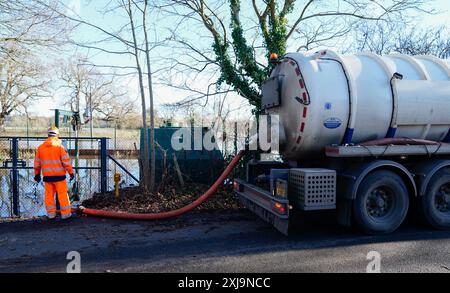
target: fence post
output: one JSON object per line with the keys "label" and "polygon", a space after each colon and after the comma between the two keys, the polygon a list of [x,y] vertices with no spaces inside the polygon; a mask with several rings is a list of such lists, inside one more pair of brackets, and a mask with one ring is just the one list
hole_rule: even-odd
{"label": "fence post", "polygon": [[108,170],[108,139],[106,138],[101,138],[100,141],[101,150],[100,154],[101,156],[100,161],[101,159],[101,165],[100,169],[101,177],[100,175],[101,181],[100,187],[101,189],[101,193],[106,193],[108,190],[108,178],[107,174]]}
{"label": "fence post", "polygon": [[55,109],[55,127],[59,128],[60,126],[60,111],[59,109]]}
{"label": "fence post", "polygon": [[13,215],[18,217],[19,215],[20,217],[19,200],[19,191],[18,184],[19,186],[18,161],[18,138],[12,138],[12,171],[12,190],[13,198],[12,196]]}

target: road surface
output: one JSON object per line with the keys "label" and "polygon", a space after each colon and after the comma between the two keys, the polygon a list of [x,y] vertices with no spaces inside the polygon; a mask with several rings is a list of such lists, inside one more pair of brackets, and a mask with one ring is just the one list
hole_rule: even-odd
{"label": "road surface", "polygon": [[300,218],[295,231],[287,238],[246,210],[188,214],[177,219],[155,222],[131,222],[82,217],[67,222],[28,221],[9,223],[0,223],[0,272],[65,272],[69,262],[66,258],[69,251],[77,251],[81,255],[81,272],[288,272],[365,272],[370,261],[367,257],[369,252],[375,251],[381,255],[380,272],[450,272],[450,231],[434,231],[418,224],[407,224],[395,233],[385,236],[367,236],[350,229],[343,228],[336,225],[333,216]]}

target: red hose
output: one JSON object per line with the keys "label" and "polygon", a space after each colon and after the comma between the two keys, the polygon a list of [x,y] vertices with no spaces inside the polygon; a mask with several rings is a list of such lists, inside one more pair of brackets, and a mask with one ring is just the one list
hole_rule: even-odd
{"label": "red hose", "polygon": [[194,209],[200,205],[204,202],[216,192],[218,188],[225,180],[229,175],[243,156],[246,151],[240,151],[233,159],[221,175],[209,189],[195,201],[179,209],[166,212],[157,213],[141,214],[121,212],[108,211],[102,210],[98,210],[80,207],[82,214],[99,217],[120,219],[137,220],[151,220],[162,219],[179,216],[188,212]]}

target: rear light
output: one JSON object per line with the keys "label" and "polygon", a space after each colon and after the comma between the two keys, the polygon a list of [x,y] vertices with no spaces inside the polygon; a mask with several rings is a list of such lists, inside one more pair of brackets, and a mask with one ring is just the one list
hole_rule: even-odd
{"label": "rear light", "polygon": [[285,214],[287,213],[287,209],[285,205],[277,202],[273,202],[272,205],[273,210],[274,210],[279,213],[281,214]]}

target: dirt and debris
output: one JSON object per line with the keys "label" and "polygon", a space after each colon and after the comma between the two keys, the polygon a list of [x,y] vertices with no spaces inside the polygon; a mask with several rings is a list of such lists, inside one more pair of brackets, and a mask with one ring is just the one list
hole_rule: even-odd
{"label": "dirt and debris", "polygon": [[[166,180],[164,184],[160,184],[155,192],[146,195],[141,187],[131,187],[120,190],[120,198],[114,197],[114,192],[110,192],[105,194],[95,194],[91,199],[85,200],[82,204],[85,208],[136,213],[153,213],[169,211],[180,208],[194,201],[209,189],[210,185],[201,184],[190,182],[186,182],[183,187],[174,179],[172,180]],[[197,211],[232,210],[237,210],[243,208],[236,196],[231,185],[222,185],[214,195],[201,205],[194,210]]]}

